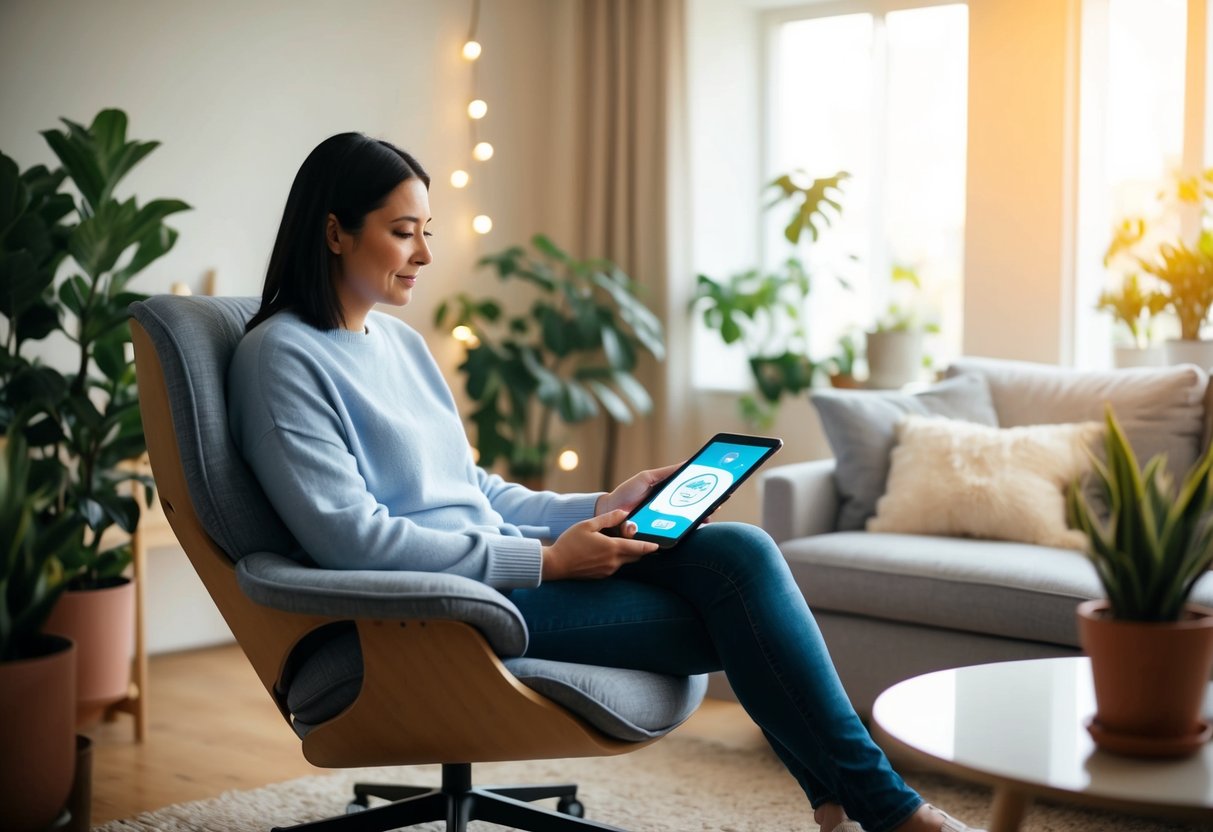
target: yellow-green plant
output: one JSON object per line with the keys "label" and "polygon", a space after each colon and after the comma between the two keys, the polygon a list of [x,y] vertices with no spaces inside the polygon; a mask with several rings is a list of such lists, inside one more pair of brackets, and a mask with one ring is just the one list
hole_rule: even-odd
{"label": "yellow-green plant", "polygon": [[1136,347],[1143,348],[1149,345],[1151,320],[1168,306],[1167,296],[1160,292],[1143,290],[1138,275],[1132,272],[1124,280],[1119,291],[1104,291],[1100,296],[1097,306],[1097,310],[1110,312],[1114,317],[1128,328]]}
{"label": "yellow-green plant", "polygon": [[1087,554],[1099,576],[1115,619],[1162,622],[1179,620],[1194,585],[1213,562],[1213,486],[1210,481],[1213,468],[1213,448],[1207,451],[1176,487],[1162,454],[1152,457],[1143,470],[1110,406],[1106,408],[1105,461],[1094,460],[1094,469],[1109,509],[1105,519],[1092,507],[1079,482],[1071,483],[1068,495],[1069,523],[1088,536]]}

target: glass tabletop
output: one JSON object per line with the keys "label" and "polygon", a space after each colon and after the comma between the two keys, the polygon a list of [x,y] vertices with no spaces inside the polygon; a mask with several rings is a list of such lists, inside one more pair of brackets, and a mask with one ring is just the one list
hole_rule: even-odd
{"label": "glass tabletop", "polygon": [[1032,660],[972,666],[926,674],[894,685],[879,697],[873,707],[873,720],[884,732],[921,753],[979,773],[1011,781],[1097,797],[1176,807],[1213,807],[1213,744],[1206,744],[1198,754],[1182,760],[1144,760],[1118,756],[1096,749],[1083,723],[1096,711],[1088,658],[1082,657]]}

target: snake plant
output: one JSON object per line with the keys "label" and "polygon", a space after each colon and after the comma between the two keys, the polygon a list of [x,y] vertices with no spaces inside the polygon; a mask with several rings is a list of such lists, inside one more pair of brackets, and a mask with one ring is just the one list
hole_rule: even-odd
{"label": "snake plant", "polygon": [[1154,456],[1142,470],[1110,405],[1106,410],[1105,461],[1094,460],[1094,469],[1107,503],[1106,518],[1096,511],[1077,481],[1071,485],[1068,495],[1069,523],[1088,535],[1087,557],[1092,561],[1109,600],[1113,617],[1124,620],[1162,622],[1179,621],[1195,583],[1213,563],[1213,485],[1209,482],[1213,465],[1213,448],[1207,451],[1178,484],[1166,469],[1166,455]]}

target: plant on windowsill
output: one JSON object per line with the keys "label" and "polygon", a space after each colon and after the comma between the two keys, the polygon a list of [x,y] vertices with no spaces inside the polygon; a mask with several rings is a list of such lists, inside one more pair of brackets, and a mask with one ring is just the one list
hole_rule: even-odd
{"label": "plant on windowsill", "polygon": [[826,361],[831,386],[841,389],[855,389],[863,387],[862,383],[856,376],[855,371],[860,355],[860,348],[851,332],[839,337],[838,346],[838,351]]}
{"label": "plant on windowsill", "polygon": [[[1213,366],[1213,341],[1201,339],[1201,330],[1208,321],[1213,304],[1213,235],[1210,203],[1213,198],[1213,169],[1208,169],[1197,175],[1175,176],[1171,187],[1159,193],[1157,214],[1154,218],[1130,217],[1118,223],[1104,255],[1104,267],[1135,273],[1142,272],[1153,277],[1162,307],[1174,314],[1179,324],[1180,338],[1168,340],[1165,346],[1168,363],[1192,362],[1207,369]],[[1198,229],[1187,239],[1166,230],[1167,216],[1175,214],[1198,214]]]}
{"label": "plant on windowsill", "polygon": [[1131,273],[1125,277],[1119,290],[1102,292],[1097,305],[1098,310],[1110,313],[1129,333],[1131,346],[1116,346],[1115,351],[1116,366],[1123,367],[1156,365],[1161,363],[1161,348],[1151,346],[1151,336],[1153,321],[1167,307],[1167,297],[1160,292],[1143,290],[1139,274]]}
{"label": "plant on windowsill", "polygon": [[466,392],[476,407],[471,416],[480,465],[489,468],[501,460],[513,479],[539,489],[549,468],[553,446],[552,433],[555,419],[572,426],[604,414],[608,425],[603,459],[602,484],[606,491],[613,487],[612,463],[615,457],[619,427],[652,410],[652,398],[635,374],[642,352],[659,361],[665,356],[664,330],[657,316],[639,299],[639,286],[615,264],[602,259],[577,260],[540,233],[532,237],[533,255],[518,245],[481,259],[479,265],[493,266],[500,280],[522,285],[535,295],[526,312],[507,317],[497,298],[474,298],[462,292],[440,304],[435,315],[436,326],[466,327],[467,357],[459,369],[466,375]]}
{"label": "plant on windowsill", "polygon": [[917,297],[922,290],[922,279],[914,267],[896,263],[892,268],[891,275],[894,292],[900,291],[903,297],[890,303],[886,312],[866,334],[866,350],[869,373],[866,386],[878,389],[896,389],[919,378],[924,368],[929,368],[932,362],[925,350],[925,335],[939,333],[939,324],[927,319],[920,313]]}
{"label": "plant on windowsill", "polygon": [[[756,268],[718,280],[700,273],[689,310],[700,312],[704,325],[718,333],[725,345],[742,344],[758,395],[744,394],[739,399],[739,411],[747,424],[764,429],[772,425],[783,397],[799,395],[812,385],[819,365],[809,356],[806,308],[812,281],[802,261],[795,255],[786,259],[779,270],[766,273]],[[793,210],[783,234],[795,251],[807,231],[813,242],[843,208],[836,196],[849,173],[843,171],[801,186],[793,174],[781,175],[766,186],[777,193],[765,210],[791,201]]]}
{"label": "plant on windowsill", "polygon": [[[131,169],[159,144],[126,140],[127,116],[114,109],[101,111],[88,128],[63,118],[66,129],[41,132],[63,167],[51,172],[41,165],[19,175],[15,162],[0,154],[0,193],[7,196],[0,209],[0,279],[5,288],[0,303],[7,330],[0,349],[0,429],[9,434],[16,409],[29,406],[34,412],[22,431],[42,481],[54,481],[54,499],[43,507],[38,521],[50,526],[60,519],[70,520],[75,533],[56,558],[68,587],[47,624],[48,631],[67,633],[79,644],[80,721],[86,723],[129,693],[134,594],[130,580],[121,577],[132,556],[129,540],[114,544],[104,533],[113,526],[132,534],[140,516],[133,489],[142,485],[150,503],[152,480],[129,466],[146,448],[139,412],[133,364],[126,358],[128,304],[145,296],[127,289],[135,275],[170,250],[178,236],[162,220],[189,207],[179,200],[153,200],[140,207],[133,198],[119,200],[114,190]],[[28,345],[57,332],[73,345],[75,372],[63,373],[25,353]],[[78,202],[58,188],[68,177],[80,195]],[[61,263],[72,265],[65,279],[55,281]],[[79,620],[81,610],[95,611],[96,619]],[[76,223],[63,222],[74,211]]]}
{"label": "plant on windowsill", "polygon": [[1068,495],[1069,523],[1088,537],[1087,555],[1095,567],[1107,598],[1080,603],[1077,611],[1081,644],[1091,660],[1098,710],[1088,727],[1096,744],[1111,751],[1146,756],[1184,756],[1200,749],[1213,731],[1201,717],[1208,680],[1213,666],[1213,610],[1188,602],[1192,589],[1213,562],[1213,453],[1212,447],[1177,484],[1166,469],[1166,457],[1156,455],[1142,470],[1110,405],[1106,411],[1105,461],[1094,460],[1095,475],[1110,509],[1106,519],[1094,508],[1078,482],[1071,485]]}

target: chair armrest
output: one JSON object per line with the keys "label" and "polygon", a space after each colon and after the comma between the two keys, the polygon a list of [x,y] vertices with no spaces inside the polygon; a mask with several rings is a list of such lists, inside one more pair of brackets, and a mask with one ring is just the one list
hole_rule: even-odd
{"label": "chair armrest", "polygon": [[336,570],[305,566],[278,554],[261,552],[245,556],[236,565],[238,583],[246,596],[256,603],[286,612],[356,619],[447,619],[465,622],[480,630],[498,656],[509,657],[524,655],[528,642],[528,631],[520,611],[506,596],[480,582],[452,574],[406,571]]}
{"label": "chair armrest", "polygon": [[838,508],[838,497],[834,478],[835,460],[831,458],[780,466],[772,469],[763,476],[763,493],[762,508],[763,526],[777,543],[796,538],[834,532]]}

